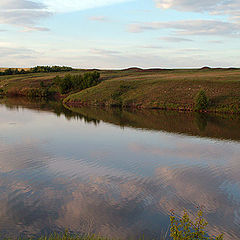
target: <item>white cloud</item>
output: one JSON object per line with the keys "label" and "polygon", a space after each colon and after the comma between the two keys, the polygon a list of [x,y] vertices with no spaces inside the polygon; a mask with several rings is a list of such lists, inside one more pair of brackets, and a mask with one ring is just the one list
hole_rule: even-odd
{"label": "white cloud", "polygon": [[15,44],[12,42],[0,42],[0,57],[3,58],[14,56],[15,57],[21,55],[32,55],[38,53],[35,50],[28,48]]}
{"label": "white cloud", "polygon": [[181,11],[198,12],[207,12],[211,14],[226,15],[228,15],[236,19],[239,19],[240,15],[240,1],[238,0],[155,0],[156,6],[160,8],[167,9],[173,9]]}
{"label": "white cloud", "polygon": [[45,5],[42,3],[26,0],[1,0],[0,5],[0,24],[8,24],[22,27],[29,30],[29,29],[37,31],[46,31],[47,29],[48,28],[41,27],[37,27],[36,24],[40,19],[45,18],[50,16],[51,14],[47,9]]}
{"label": "white cloud", "polygon": [[130,1],[131,0],[40,0],[41,2],[47,6],[51,11],[58,12],[68,12],[82,10],[98,7],[105,6],[118,3]]}
{"label": "white cloud", "polygon": [[194,40],[184,38],[174,37],[162,37],[159,39],[169,42],[191,42]]}
{"label": "white cloud", "polygon": [[4,11],[0,12],[0,24],[9,24],[21,26],[26,27],[24,26],[30,27],[35,25],[37,21],[41,19],[42,18],[49,17],[51,14],[49,12],[45,11],[37,11],[19,10],[15,10],[13,11]]}
{"label": "white cloud", "polygon": [[121,52],[117,51],[114,51],[106,49],[101,49],[93,48],[95,49],[91,49],[90,52],[91,54],[95,55],[99,55],[105,57],[103,56],[108,56],[106,57],[113,55],[119,54]]}
{"label": "white cloud", "polygon": [[172,8],[177,10],[186,11],[192,11],[196,12],[207,11],[213,10],[221,1],[217,0],[200,0],[202,1],[196,0],[155,0],[156,4],[157,7],[167,9]]}
{"label": "white cloud", "polygon": [[89,18],[89,20],[94,21],[105,22],[109,20],[105,17],[103,16],[102,16],[93,16]]}
{"label": "white cloud", "polygon": [[221,21],[209,20],[182,20],[184,21],[156,22],[136,23],[128,25],[128,31],[134,33],[139,33],[148,30],[173,29],[174,33],[180,35],[215,35],[224,36],[239,37],[240,33],[240,24],[238,23],[234,23]]}
{"label": "white cloud", "polygon": [[[35,25],[42,19],[46,18],[57,12],[69,12],[83,10],[98,7],[129,1],[132,0],[0,0],[0,24],[7,24],[24,27],[24,31],[45,31],[49,30],[45,27],[40,27]],[[106,21],[105,17],[95,17],[90,20],[101,21]]]}
{"label": "white cloud", "polygon": [[43,9],[45,6],[41,3],[28,0],[1,0],[0,5],[1,6],[1,10],[6,10],[13,9],[17,10],[22,9]]}

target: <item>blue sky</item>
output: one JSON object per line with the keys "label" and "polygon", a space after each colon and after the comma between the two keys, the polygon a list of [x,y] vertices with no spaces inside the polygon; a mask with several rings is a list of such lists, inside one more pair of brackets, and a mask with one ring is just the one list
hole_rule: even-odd
{"label": "blue sky", "polygon": [[83,68],[123,68],[133,66],[146,68],[150,67],[181,68],[201,67],[206,65],[214,67],[240,67],[239,57],[240,53],[240,0],[234,0],[110,0],[1,0],[0,5],[0,67],[27,67],[37,65],[66,65]]}

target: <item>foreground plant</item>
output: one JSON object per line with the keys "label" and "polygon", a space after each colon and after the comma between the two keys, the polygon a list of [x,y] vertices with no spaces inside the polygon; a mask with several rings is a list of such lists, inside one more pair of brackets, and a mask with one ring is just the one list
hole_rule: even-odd
{"label": "foreground plant", "polygon": [[[173,211],[170,217],[170,223],[171,221],[170,230],[170,239],[168,236],[169,232],[162,233],[160,237],[161,240],[223,240],[223,234],[216,237],[209,237],[205,229],[208,224],[206,220],[203,217],[202,211],[199,211],[196,220],[191,220],[187,212],[180,218],[176,217]],[[73,235],[66,230],[64,234],[54,234],[50,236],[46,237],[41,237],[37,240],[115,240],[108,238],[90,234],[84,235]],[[32,238],[28,240],[36,240],[38,239]],[[139,239],[140,240],[144,240],[144,237]],[[17,239],[20,240],[27,240],[25,239]]]}
{"label": "foreground plant", "polygon": [[171,226],[170,231],[170,235],[172,240],[223,240],[223,234],[216,237],[209,237],[205,230],[205,229],[208,224],[208,222],[203,218],[203,214],[201,210],[200,212],[199,210],[197,218],[195,220],[191,220],[187,212],[185,212],[183,216],[181,218],[177,218],[174,214],[173,212],[171,216],[170,215]]}

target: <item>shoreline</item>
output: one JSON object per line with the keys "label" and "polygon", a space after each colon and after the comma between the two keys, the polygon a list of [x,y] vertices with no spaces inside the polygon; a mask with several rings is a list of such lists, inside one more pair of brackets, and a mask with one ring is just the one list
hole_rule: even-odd
{"label": "shoreline", "polygon": [[240,113],[240,110],[235,112],[234,111],[230,111],[216,110],[218,109],[212,110],[200,110],[198,111],[193,108],[181,107],[177,108],[161,107],[147,107],[139,105],[119,105],[115,104],[111,105],[104,103],[95,103],[95,104],[84,102],[66,102],[65,103],[64,98],[61,98],[63,105],[65,105],[69,107],[67,108],[75,107],[73,108],[90,107],[110,108],[135,109],[133,110],[153,110],[166,111],[185,112],[197,113],[206,114],[216,113],[223,114],[236,115]]}

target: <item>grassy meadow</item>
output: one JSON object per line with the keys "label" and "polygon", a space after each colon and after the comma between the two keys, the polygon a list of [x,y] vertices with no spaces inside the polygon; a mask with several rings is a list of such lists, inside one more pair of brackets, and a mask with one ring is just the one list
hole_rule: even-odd
{"label": "grassy meadow", "polygon": [[[144,70],[135,68],[124,70],[105,70],[99,71],[101,75],[101,83],[95,86],[79,91],[77,90],[71,91],[65,94],[61,94],[53,83],[54,79],[57,75],[61,77],[67,74],[65,72],[55,73],[31,73],[22,75],[0,76],[0,89],[9,95],[19,93],[19,95],[26,95],[25,93],[29,88],[34,89],[40,88],[43,85],[49,88],[49,90],[64,99],[64,103],[69,106],[95,105],[96,106],[115,106],[139,108],[154,108],[174,110],[194,110],[195,97],[200,90],[204,90],[209,100],[208,111],[217,112],[227,112],[236,113],[240,112],[240,69],[205,69],[177,70],[172,70],[152,69]],[[82,74],[89,70],[75,70],[70,73],[71,75]]]}

